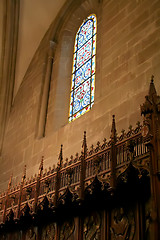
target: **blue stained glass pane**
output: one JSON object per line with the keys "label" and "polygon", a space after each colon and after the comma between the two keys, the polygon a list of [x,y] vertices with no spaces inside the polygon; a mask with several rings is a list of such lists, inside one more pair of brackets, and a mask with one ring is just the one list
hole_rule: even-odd
{"label": "blue stained glass pane", "polygon": [[92,55],[95,55],[96,51],[96,43],[95,45],[96,41],[96,36],[94,36],[93,39],[93,51]]}
{"label": "blue stained glass pane", "polygon": [[77,51],[77,56],[76,69],[77,69],[83,65],[87,60],[91,58],[92,50],[92,39],[88,41],[84,46]]}
{"label": "blue stained glass pane", "polygon": [[95,55],[92,59],[92,76],[95,72]]}
{"label": "blue stained glass pane", "polygon": [[79,112],[73,115],[72,120],[75,120],[76,119],[91,109],[92,104],[93,105],[92,103],[91,106],[89,105],[83,109]]}
{"label": "blue stained glass pane", "polygon": [[70,99],[69,122],[70,122],[79,117],[85,113],[90,110],[94,102],[95,80],[95,65],[96,43],[96,15],[90,15],[82,24],[79,29],[76,35],[75,43],[74,47],[73,64],[72,73],[71,94]]}
{"label": "blue stained glass pane", "polygon": [[[97,30],[96,16],[94,15],[90,15],[84,22],[80,27],[76,35],[74,48],[74,52],[76,52],[78,48],[80,48],[85,42],[89,40],[89,38],[96,34]],[[81,32],[82,30],[83,34]],[[88,25],[88,30],[87,28]]]}
{"label": "blue stained glass pane", "polygon": [[86,81],[75,90],[74,97],[73,110],[73,114],[74,114],[79,111],[90,103],[90,80],[88,80]]}
{"label": "blue stained glass pane", "polygon": [[91,76],[91,59],[86,63],[81,67],[81,68],[76,71],[75,76],[75,86],[74,86],[75,88],[79,86],[80,84]]}
{"label": "blue stained glass pane", "polygon": [[79,34],[78,41],[78,49],[86,42],[92,37],[93,23],[93,21],[91,20],[87,20],[89,21],[86,21],[84,25],[83,25]]}

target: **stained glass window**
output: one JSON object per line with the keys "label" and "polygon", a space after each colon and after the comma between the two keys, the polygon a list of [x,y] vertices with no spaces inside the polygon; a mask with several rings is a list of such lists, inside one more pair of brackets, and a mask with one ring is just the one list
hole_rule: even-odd
{"label": "stained glass window", "polygon": [[97,23],[95,15],[91,15],[86,19],[84,20],[79,29],[76,35],[74,48],[73,61],[72,75],[71,86],[70,100],[69,119],[69,123],[82,115],[91,109],[94,102],[95,79],[95,72],[96,38]]}

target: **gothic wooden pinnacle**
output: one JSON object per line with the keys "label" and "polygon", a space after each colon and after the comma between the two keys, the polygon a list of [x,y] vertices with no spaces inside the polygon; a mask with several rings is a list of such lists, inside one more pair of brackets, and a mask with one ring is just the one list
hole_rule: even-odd
{"label": "gothic wooden pinnacle", "polygon": [[8,185],[8,189],[9,191],[12,183],[12,178],[13,174],[11,174]]}
{"label": "gothic wooden pinnacle", "polygon": [[41,162],[39,168],[39,175],[41,178],[41,176],[43,169],[44,156],[42,156]]}
{"label": "gothic wooden pinnacle", "polygon": [[148,95],[150,99],[151,101],[153,96],[153,95],[157,95],[157,94],[154,83],[154,77],[152,74],[151,79],[150,86]]}
{"label": "gothic wooden pinnacle", "polygon": [[26,164],[24,167],[22,178],[22,182],[24,182],[24,180],[26,177]]}
{"label": "gothic wooden pinnacle", "polygon": [[61,146],[58,160],[59,160],[58,164],[60,168],[62,166],[63,156],[63,145],[61,143]]}
{"label": "gothic wooden pinnacle", "polygon": [[152,74],[151,79],[148,95],[144,98],[146,99],[143,105],[141,105],[141,115],[145,115],[144,116],[149,113],[152,113],[160,104],[160,98],[157,94],[154,83],[154,77]]}
{"label": "gothic wooden pinnacle", "polygon": [[83,148],[87,146],[86,139],[86,131],[84,131],[84,136],[83,140],[82,147]]}
{"label": "gothic wooden pinnacle", "polygon": [[116,145],[115,147],[116,141],[116,130],[115,119],[115,115],[111,116],[113,117],[112,122],[111,137],[111,176],[110,183],[112,188],[115,188],[116,184],[116,156],[117,158],[116,153]]}
{"label": "gothic wooden pinnacle", "polygon": [[112,118],[113,118],[112,121],[111,136],[111,140],[115,140],[116,142],[116,128],[115,119],[115,115],[113,115]]}

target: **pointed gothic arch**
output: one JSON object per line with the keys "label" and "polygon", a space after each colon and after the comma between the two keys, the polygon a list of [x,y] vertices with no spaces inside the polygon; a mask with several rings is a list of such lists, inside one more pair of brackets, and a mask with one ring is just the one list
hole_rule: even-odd
{"label": "pointed gothic arch", "polygon": [[73,60],[72,76],[71,83],[70,101],[69,118],[69,123],[82,115],[91,109],[94,102],[95,77],[95,72],[96,50],[96,45],[97,23],[97,19],[95,14],[91,14],[85,19],[79,28],[76,34],[74,47]]}

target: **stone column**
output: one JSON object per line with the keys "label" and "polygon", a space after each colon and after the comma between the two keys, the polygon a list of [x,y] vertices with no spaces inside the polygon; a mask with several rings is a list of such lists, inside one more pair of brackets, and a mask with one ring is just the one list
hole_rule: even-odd
{"label": "stone column", "polygon": [[44,76],[43,74],[43,80],[42,91],[40,104],[39,115],[37,126],[37,137],[40,138],[44,137],[45,135],[46,120],[47,118],[48,104],[49,96],[50,86],[52,71],[53,64],[54,60],[54,56],[56,45],[57,44],[53,41],[50,41],[50,43],[47,60]]}
{"label": "stone column", "polygon": [[3,0],[4,14],[3,18],[2,41],[2,49],[0,61],[0,127],[0,156],[2,151],[2,150],[6,124],[10,111],[12,104],[13,98],[13,94],[15,78],[16,61],[17,53],[18,38],[19,20],[20,4],[20,0]]}

